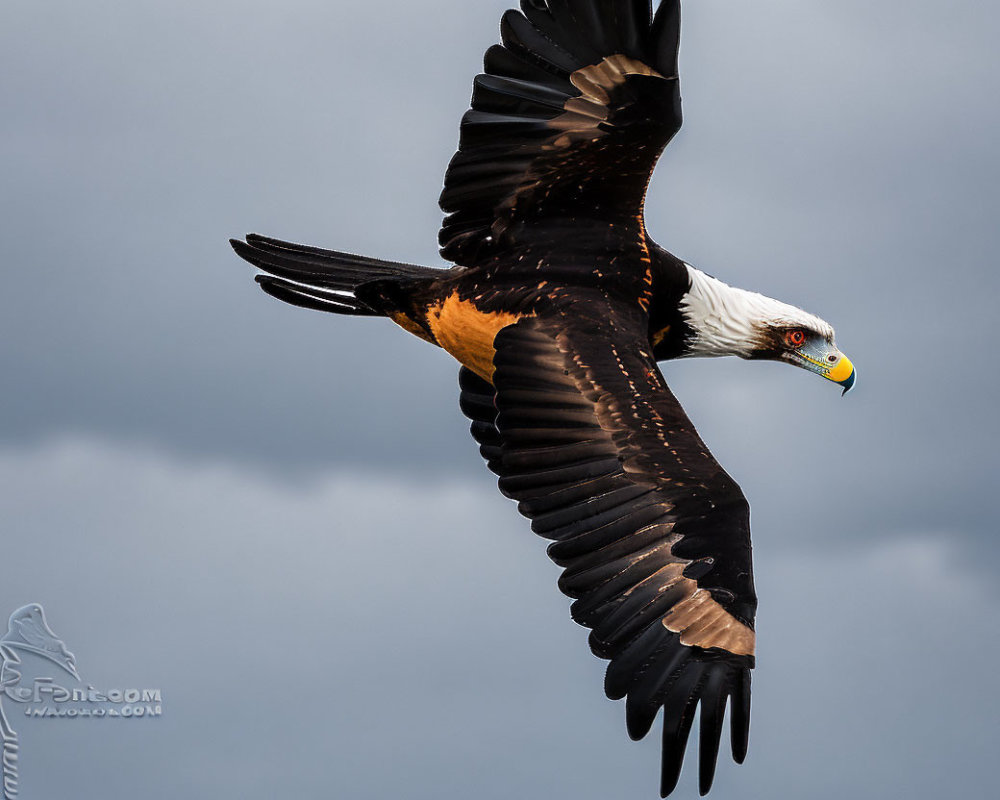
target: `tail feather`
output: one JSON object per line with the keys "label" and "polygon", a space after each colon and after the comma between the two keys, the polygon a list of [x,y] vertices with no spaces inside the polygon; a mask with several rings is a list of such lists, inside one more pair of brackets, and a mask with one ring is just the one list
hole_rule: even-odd
{"label": "tail feather", "polygon": [[352,254],[295,244],[250,233],[245,240],[229,240],[238,256],[269,274],[257,276],[256,280],[267,294],[294,305],[341,314],[368,316],[381,316],[385,312],[357,298],[356,290],[363,285],[376,281],[405,281],[439,276],[441,270],[398,262],[386,261]]}
{"label": "tail feather", "polygon": [[265,293],[287,303],[301,307],[347,315],[364,316],[380,316],[380,313],[348,294],[329,292],[296,284],[285,280],[267,275],[258,275],[255,279]]}

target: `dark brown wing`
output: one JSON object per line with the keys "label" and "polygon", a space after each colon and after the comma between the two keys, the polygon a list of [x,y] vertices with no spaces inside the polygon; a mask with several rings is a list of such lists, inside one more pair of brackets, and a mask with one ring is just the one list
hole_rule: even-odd
{"label": "dark brown wing", "polygon": [[623,236],[634,240],[642,236],[642,205],[648,180],[659,154],[680,127],[681,117],[677,64],[679,29],[679,1],[664,0],[653,18],[650,0],[521,0],[522,12],[508,11],[501,22],[502,43],[486,51],[485,73],[476,77],[471,107],[462,120],[459,148],[448,169],[440,204],[446,216],[439,238],[444,258],[470,266],[529,234],[539,222],[570,225],[583,219],[621,227]]}
{"label": "dark brown wing", "polygon": [[661,794],[665,796],[675,787],[696,705],[701,704],[700,784],[703,795],[712,784],[726,700],[730,698],[732,756],[741,763],[746,753],[749,719],[750,670],[753,666],[755,597],[752,580],[748,506],[738,486],[715,461],[664,382],[645,340],[610,310],[601,323],[584,325],[564,319],[525,319],[501,331],[496,338],[494,386],[464,369],[461,377],[463,409],[473,420],[472,431],[506,495],[516,500],[535,532],[553,541],[548,555],[564,569],[559,588],[573,599],[572,618],[591,629],[590,643],[594,654],[610,660],[605,689],[611,699],[625,698],[628,732],[636,740],[648,732],[660,707],[664,708]]}

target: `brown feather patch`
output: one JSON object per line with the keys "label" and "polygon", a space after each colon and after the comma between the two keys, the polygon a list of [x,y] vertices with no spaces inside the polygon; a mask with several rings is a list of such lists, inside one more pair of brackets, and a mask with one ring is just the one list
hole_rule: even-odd
{"label": "brown feather patch", "polygon": [[427,322],[438,344],[465,366],[484,379],[491,382],[495,368],[493,363],[494,349],[493,342],[498,332],[527,315],[500,311],[484,311],[478,308],[473,301],[460,299],[457,290],[441,301],[429,307],[427,313]]}
{"label": "brown feather patch", "polygon": [[699,588],[694,580],[685,578],[690,590],[688,597],[672,607],[662,620],[664,627],[680,636],[682,644],[699,647],[704,649],[719,648],[740,656],[753,656],[755,652],[755,632],[727,612],[718,604],[707,590]]}
{"label": "brown feather patch", "polygon": [[610,113],[611,93],[626,82],[627,76],[636,75],[664,78],[658,72],[642,62],[624,55],[618,54],[609,57],[598,63],[578,70],[570,75],[570,82],[581,92],[580,96],[569,99],[564,105],[565,112],[549,121],[548,126],[566,132],[553,142],[556,147],[565,147],[579,138],[593,137],[593,132],[601,124],[606,122]]}
{"label": "brown feather patch", "polygon": [[402,312],[395,312],[390,314],[390,318],[398,325],[408,332],[432,344],[437,344],[417,322]]}

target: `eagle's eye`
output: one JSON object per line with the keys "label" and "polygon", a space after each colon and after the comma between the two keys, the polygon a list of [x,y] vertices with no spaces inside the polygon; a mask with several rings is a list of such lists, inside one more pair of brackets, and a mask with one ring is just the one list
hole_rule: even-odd
{"label": "eagle's eye", "polygon": [[784,339],[786,345],[791,348],[797,349],[803,346],[806,340],[806,333],[801,329],[794,329],[785,332]]}

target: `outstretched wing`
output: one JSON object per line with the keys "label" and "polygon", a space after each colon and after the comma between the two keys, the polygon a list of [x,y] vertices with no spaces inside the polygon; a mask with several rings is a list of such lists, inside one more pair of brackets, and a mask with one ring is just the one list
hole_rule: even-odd
{"label": "outstretched wing", "polygon": [[611,699],[626,697],[627,728],[634,739],[646,736],[660,708],[664,708],[661,794],[666,797],[676,784],[695,710],[700,702],[700,785],[703,795],[712,784],[727,697],[731,699],[731,741],[734,760],[741,763],[746,753],[749,722],[750,671],[754,662],[754,618],[756,603],[752,578],[748,506],[738,486],[715,461],[664,382],[645,340],[610,309],[599,323],[584,326],[565,319],[525,318],[497,335],[493,386],[465,369],[461,377],[463,409],[473,420],[472,432],[499,478],[500,490],[516,501],[535,532],[553,541],[548,555],[564,569],[559,588],[573,599],[572,618],[591,629],[590,644],[594,654],[610,660],[604,689]]}
{"label": "outstretched wing", "polygon": [[485,73],[476,77],[471,107],[462,120],[459,149],[448,168],[440,203],[447,215],[439,236],[443,257],[460,264],[473,265],[501,246],[508,246],[538,222],[573,224],[581,218],[619,228],[632,239],[643,237],[642,208],[646,187],[657,157],[682,124],[677,61],[679,23],[679,0],[664,0],[653,18],[650,0],[521,0],[521,12],[510,10],[501,19],[501,43],[486,51]]}

